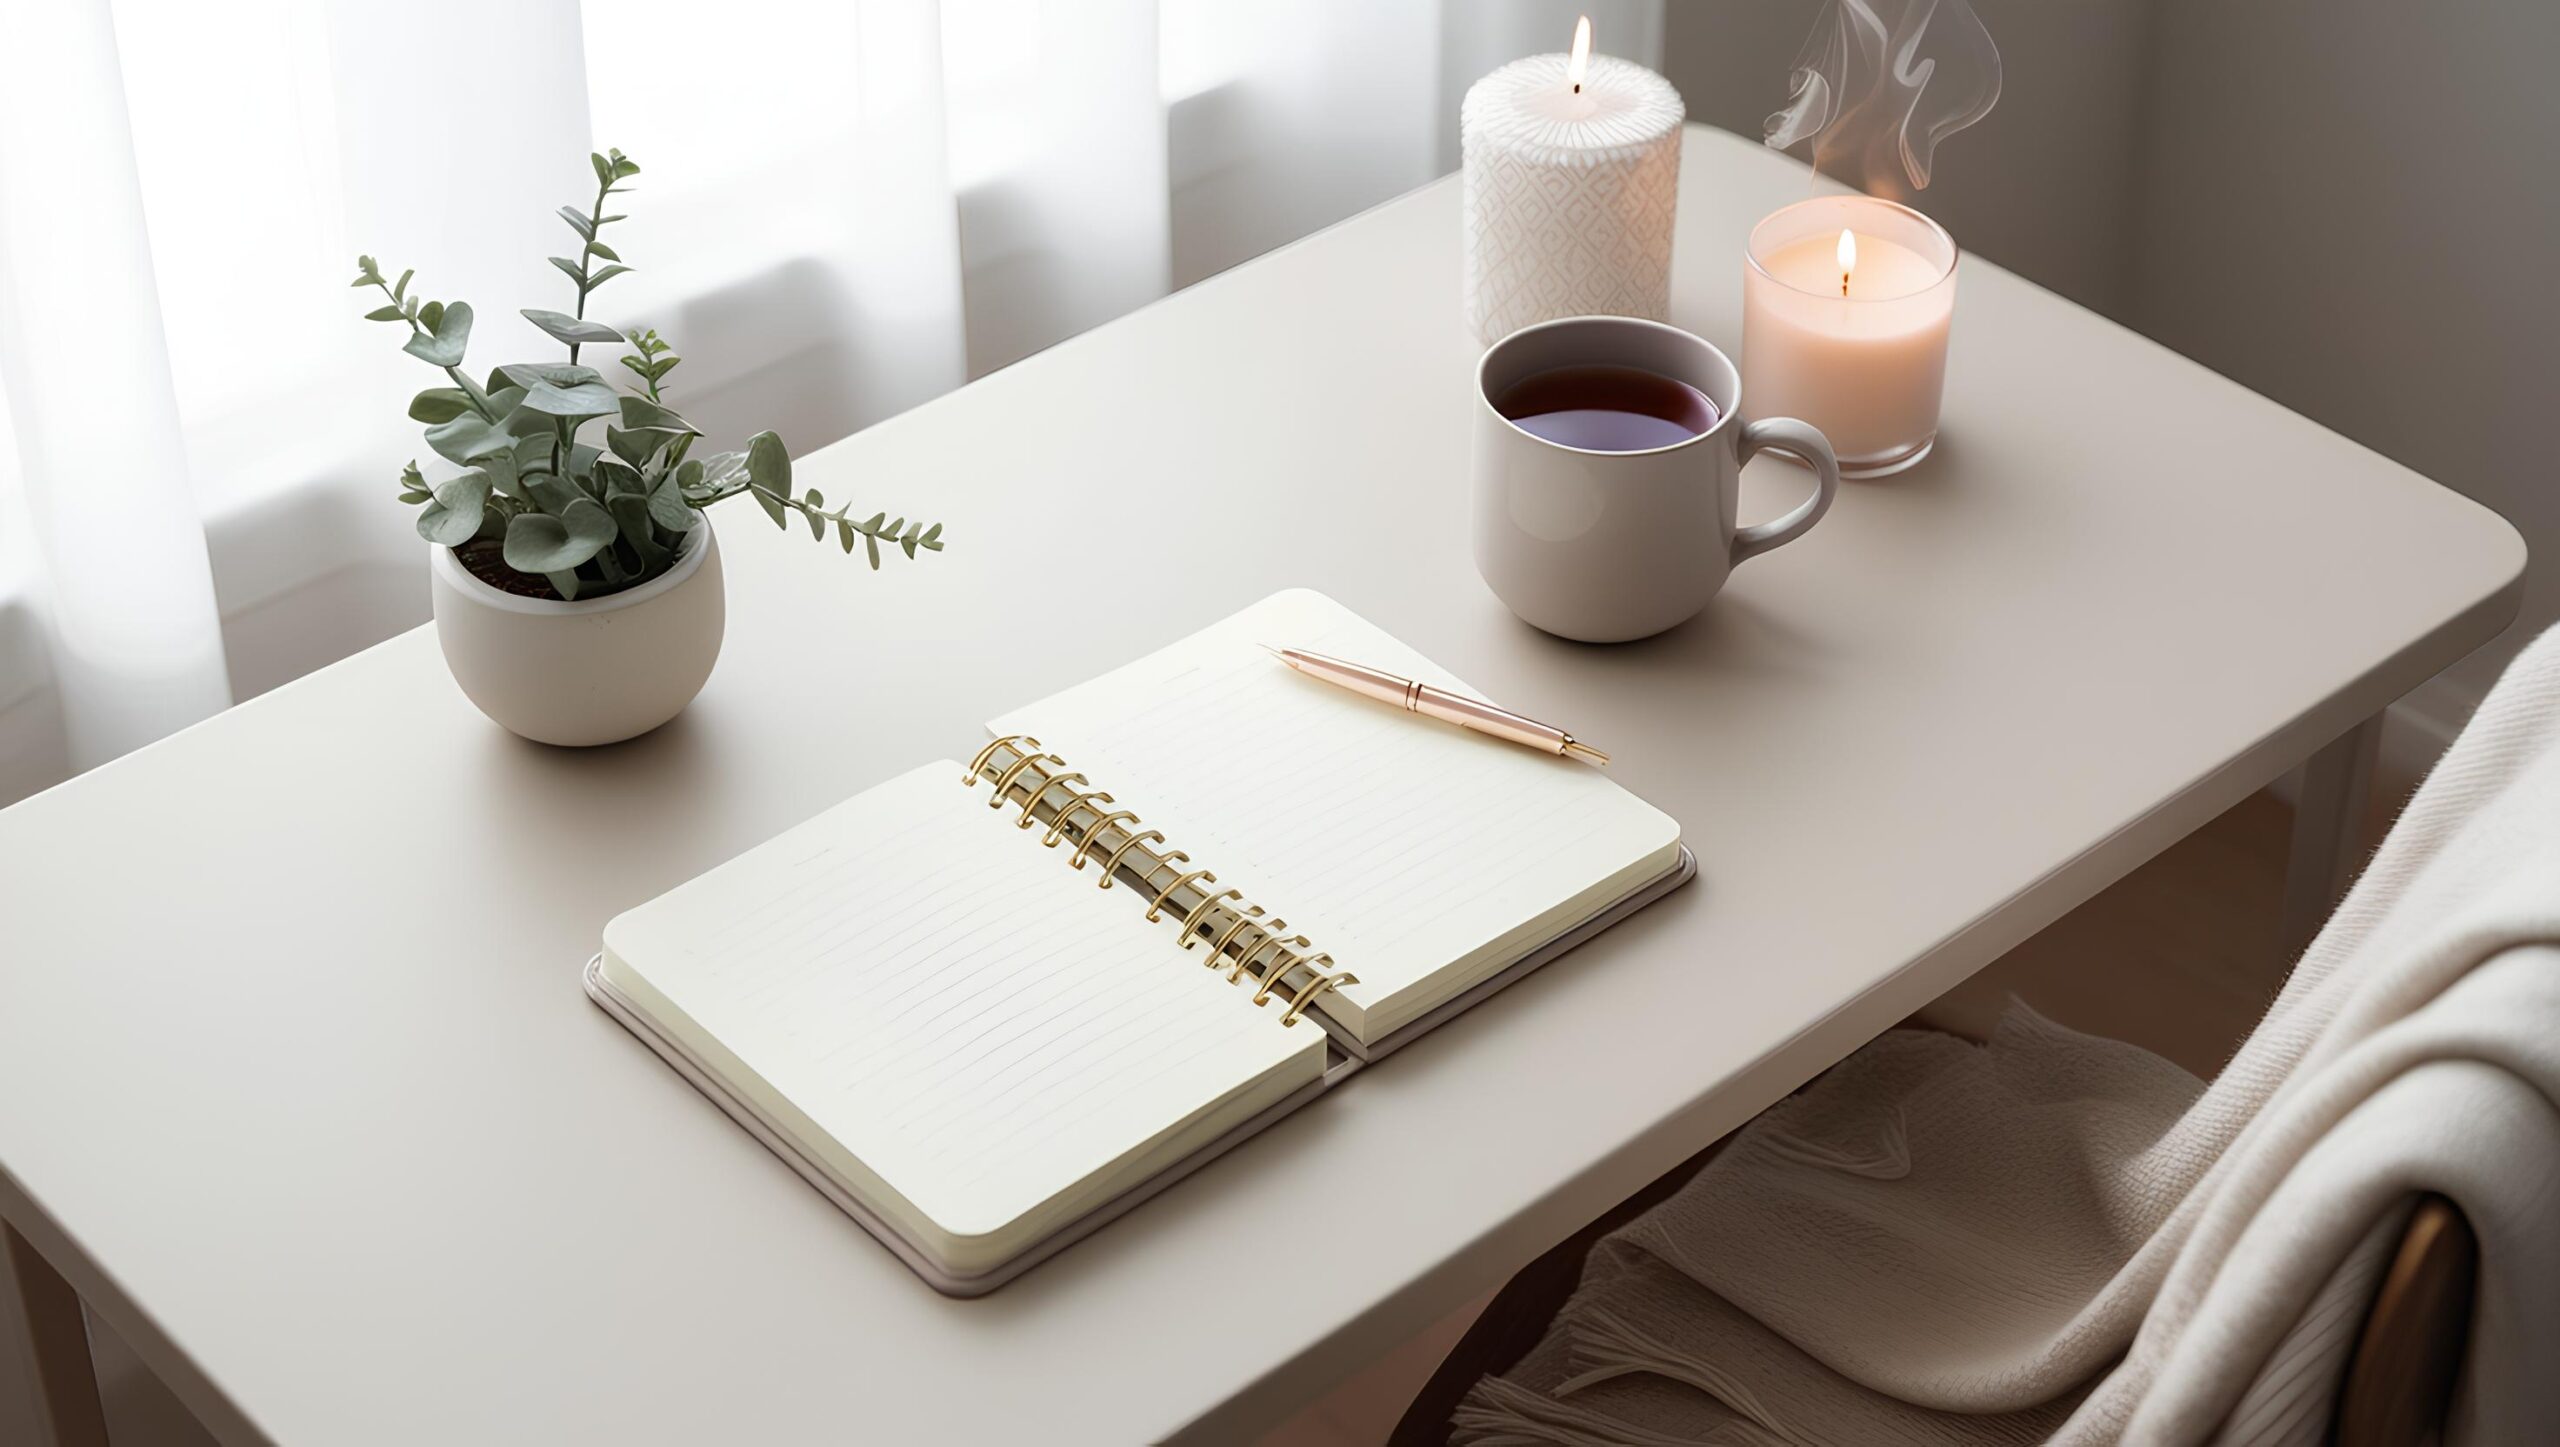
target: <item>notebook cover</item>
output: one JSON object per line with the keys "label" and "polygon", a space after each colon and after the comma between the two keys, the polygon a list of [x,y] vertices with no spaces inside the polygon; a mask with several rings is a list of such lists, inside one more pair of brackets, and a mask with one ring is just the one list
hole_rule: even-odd
{"label": "notebook cover", "polygon": [[601,978],[601,952],[588,960],[581,977],[590,998],[842,1211],[859,1223],[938,1293],[963,1298],[984,1295],[1094,1232],[1293,1112],[1372,1061],[1401,1047],[1689,881],[1696,873],[1695,859],[1684,843],[1674,868],[1540,945],[1508,967],[1362,1051],[1328,1023],[1335,1054],[1322,1076],[1160,1171],[1068,1223],[1013,1258],[986,1272],[965,1276],[946,1271],[868,1207],[747,1100],[732,1093],[677,1042],[659,1032]]}

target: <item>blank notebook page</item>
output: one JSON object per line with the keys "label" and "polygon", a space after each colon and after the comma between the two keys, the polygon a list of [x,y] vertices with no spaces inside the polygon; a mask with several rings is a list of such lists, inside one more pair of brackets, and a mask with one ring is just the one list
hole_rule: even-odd
{"label": "blank notebook page", "polygon": [[1343,1021],[1371,1041],[1507,962],[1501,955],[1533,924],[1556,925],[1556,911],[1584,913],[1669,868],[1677,860],[1678,824],[1593,768],[1420,717],[1294,672],[1262,649],[1265,644],[1330,654],[1481,698],[1421,655],[1320,592],[1284,591],[1147,658],[993,721],[995,734],[1031,733],[1168,836],[1169,843],[1278,916],[1359,977],[1342,991],[1362,1018]]}
{"label": "blank notebook page", "polygon": [[1322,1070],[1321,1032],[1279,1028],[1273,1015],[1181,950],[1126,887],[1104,893],[1015,823],[1020,810],[987,808],[985,787],[964,789],[961,763],[944,761],[893,779],[611,922],[605,933],[609,979],[698,1046],[708,1040],[716,1066],[781,1111],[805,1145],[871,1195],[884,1185],[944,1234],[964,1238],[1002,1229],[1240,1092],[1304,1084]]}

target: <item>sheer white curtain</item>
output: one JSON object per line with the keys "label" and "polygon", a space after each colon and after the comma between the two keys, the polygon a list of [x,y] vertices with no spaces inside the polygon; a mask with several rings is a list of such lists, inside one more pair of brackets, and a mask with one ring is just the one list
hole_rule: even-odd
{"label": "sheer white curtain", "polygon": [[850,3],[647,0],[45,0],[0,10],[0,287],[0,803],[423,620],[423,547],[389,494],[402,462],[425,454],[403,412],[422,375],[346,284],[360,250],[436,298],[475,304],[474,365],[550,353],[516,308],[561,304],[559,206],[586,199],[589,149],[618,146],[645,167],[615,242],[635,270],[596,295],[604,320],[659,328],[686,358],[671,380],[687,414],[718,436],[772,427],[803,452],[1424,181],[1453,164],[1456,89],[1500,60],[1564,44],[1577,8],[1593,11],[1607,50],[1658,57],[1663,0],[854,0]]}

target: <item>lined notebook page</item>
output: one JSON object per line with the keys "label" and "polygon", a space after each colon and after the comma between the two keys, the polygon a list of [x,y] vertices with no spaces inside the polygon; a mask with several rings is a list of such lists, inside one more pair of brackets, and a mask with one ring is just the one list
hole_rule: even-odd
{"label": "lined notebook page", "polygon": [[1322,1032],[1287,1028],[1177,946],[1126,887],[1104,893],[1015,823],[1019,810],[986,808],[987,789],[963,789],[961,764],[945,761],[891,780],[611,922],[605,933],[609,977],[695,1045],[705,1041],[761,1085],[760,1104],[780,1100],[824,1138],[802,1142],[857,1180],[871,1174],[942,1232],[959,1238],[998,1231],[1243,1091],[1283,1094],[1322,1070]]}
{"label": "lined notebook page", "polygon": [[1344,993],[1366,1022],[1344,1021],[1372,1040],[1509,961],[1494,955],[1574,905],[1606,903],[1676,860],[1678,825],[1594,769],[1406,713],[1293,672],[1260,646],[1292,646],[1346,658],[1467,694],[1476,692],[1324,594],[1294,589],[1273,596],[1158,653],[990,723],[995,734],[1030,733],[1117,796],[1182,849],[1360,976]]}

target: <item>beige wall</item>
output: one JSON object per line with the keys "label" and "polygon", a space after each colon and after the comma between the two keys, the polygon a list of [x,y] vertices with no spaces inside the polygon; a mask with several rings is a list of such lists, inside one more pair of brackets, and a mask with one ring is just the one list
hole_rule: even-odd
{"label": "beige wall", "polygon": [[[2507,637],[2418,693],[2407,711],[2422,728],[2449,735],[2513,650],[2560,613],[2560,276],[2560,92],[2549,73],[2560,56],[2560,4],[2496,0],[1973,0],[2003,50],[2007,84],[1999,108],[1977,128],[1945,142],[1926,204],[1966,245],[2502,512],[2535,550],[2522,622]],[[1819,7],[1815,0],[1671,0],[1665,63],[1695,117],[1749,135],[1784,95],[1784,71]]]}
{"label": "beige wall", "polygon": [[2545,0],[2253,0],[2165,0],[2158,7],[2139,238],[2134,254],[2132,325],[2283,403],[2497,509],[2520,529],[2534,553],[2520,624],[2413,701],[2440,722],[2459,722],[2513,651],[2560,612],[2560,272],[2560,85],[2560,6]]}
{"label": "beige wall", "polygon": [[[1959,243],[2095,309],[2119,315],[2128,293],[2136,195],[2130,183],[2140,151],[2149,0],[1974,0],[1975,9],[2003,51],[2003,98],[1985,121],[1941,144],[1932,186],[1919,201],[1954,233]],[[1822,6],[1815,0],[1672,0],[1665,35],[1666,73],[1680,91],[1692,117],[1756,139],[1764,117],[1786,100],[1786,71]]]}

